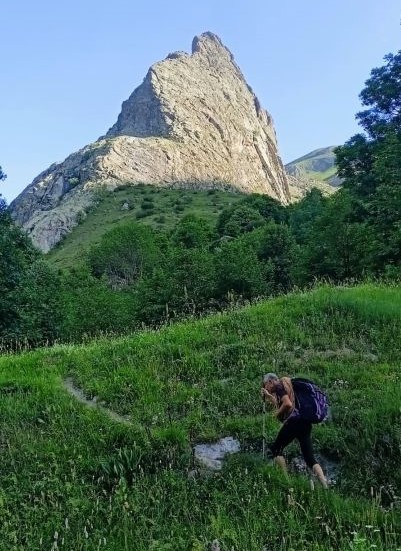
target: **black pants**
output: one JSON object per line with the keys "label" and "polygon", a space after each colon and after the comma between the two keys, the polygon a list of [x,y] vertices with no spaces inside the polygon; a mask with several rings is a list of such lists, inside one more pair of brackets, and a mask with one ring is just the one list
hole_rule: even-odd
{"label": "black pants", "polygon": [[283,455],[283,449],[295,439],[299,441],[303,456],[307,465],[311,468],[317,463],[314,456],[311,438],[312,423],[299,418],[290,418],[281,428],[274,443],[272,444],[271,449],[273,457]]}

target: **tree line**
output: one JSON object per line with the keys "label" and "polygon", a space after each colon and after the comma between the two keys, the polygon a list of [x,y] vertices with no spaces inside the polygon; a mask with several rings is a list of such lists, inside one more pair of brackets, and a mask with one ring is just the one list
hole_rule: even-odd
{"label": "tree line", "polygon": [[163,232],[135,222],[118,226],[106,234],[98,245],[92,247],[82,265],[67,272],[58,272],[48,264],[21,230],[13,224],[4,201],[0,199],[0,337],[5,346],[23,340],[35,345],[56,340],[78,340],[105,331],[121,333],[146,325],[153,326],[182,316],[197,315],[226,307],[233,303],[285,293],[295,287],[304,288],[317,279],[328,279],[335,283],[375,276],[396,279],[401,276],[401,52],[385,56],[385,65],[373,70],[360,96],[364,110],[356,115],[363,130],[336,150],[338,173],[343,180],[343,187],[331,197],[325,197],[314,188],[298,203],[285,207],[273,199],[262,195],[250,195],[222,211],[215,226],[191,213],[178,221],[172,230]]}

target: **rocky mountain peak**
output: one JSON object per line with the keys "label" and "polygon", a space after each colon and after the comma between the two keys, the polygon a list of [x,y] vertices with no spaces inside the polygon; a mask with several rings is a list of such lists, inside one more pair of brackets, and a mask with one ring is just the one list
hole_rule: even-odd
{"label": "rocky mountain peak", "polygon": [[143,81],[123,104],[117,121],[102,138],[68,157],[64,162],[53,165],[37,177],[12,204],[13,217],[28,230],[37,246],[48,251],[77,223],[78,215],[90,204],[92,192],[100,186],[115,187],[121,185],[142,183],[164,186],[214,187],[227,186],[245,192],[255,192],[271,195],[284,204],[291,200],[287,179],[277,148],[276,136],[270,115],[264,110],[236,64],[232,54],[215,34],[207,32],[193,38],[192,53],[175,52],[151,66]]}
{"label": "rocky mountain peak", "polygon": [[[205,110],[216,106],[221,107],[228,103],[234,104],[238,98],[243,99],[246,95],[250,96],[257,115],[270,120],[266,113],[262,111],[259,103],[235,62],[232,54],[223,44],[218,36],[209,31],[194,38],[192,45],[192,54],[181,52],[173,52],[163,60],[152,65],[143,82],[124,103],[116,124],[107,132],[106,137],[122,136],[151,137],[170,137],[193,138],[193,134],[205,125],[204,114]],[[236,96],[229,92],[237,92]]]}
{"label": "rocky mountain peak", "polygon": [[211,32],[205,32],[198,36],[195,36],[192,43],[192,55],[197,54],[204,56],[204,58],[209,60],[215,58],[224,57],[232,61],[233,61],[233,56],[229,49],[225,47],[220,38],[215,34]]}

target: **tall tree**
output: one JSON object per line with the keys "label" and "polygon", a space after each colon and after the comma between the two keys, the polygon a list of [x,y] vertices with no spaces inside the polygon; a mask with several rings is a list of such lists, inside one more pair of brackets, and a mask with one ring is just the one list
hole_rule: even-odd
{"label": "tall tree", "polygon": [[380,271],[386,270],[393,265],[399,265],[401,258],[401,238],[400,225],[401,197],[401,51],[395,54],[385,55],[385,63],[382,67],[373,69],[360,95],[361,103],[368,108],[355,115],[366,134],[355,135],[343,146],[336,149],[339,176],[345,179],[344,186],[355,200],[353,213],[359,222],[366,223],[373,232],[376,253],[374,263]]}
{"label": "tall tree", "polygon": [[363,105],[369,108],[358,113],[356,117],[364,129],[372,139],[384,138],[389,131],[401,132],[401,50],[396,54],[389,54],[384,57],[386,64],[379,68],[374,68],[371,72],[370,78],[366,81],[365,86],[360,95],[361,100]]}
{"label": "tall tree", "polygon": [[32,262],[38,257],[38,253],[34,248],[25,233],[13,224],[4,199],[0,195],[0,294],[1,298],[0,303],[0,336],[13,336],[19,321],[18,307],[21,285],[27,271]]}

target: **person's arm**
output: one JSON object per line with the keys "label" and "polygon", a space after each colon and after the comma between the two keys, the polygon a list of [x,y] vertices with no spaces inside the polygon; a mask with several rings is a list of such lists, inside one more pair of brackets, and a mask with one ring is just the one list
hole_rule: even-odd
{"label": "person's arm", "polygon": [[281,404],[279,408],[276,413],[276,417],[280,420],[285,419],[292,408],[292,403],[288,395],[289,394],[284,394],[281,399]]}

